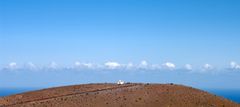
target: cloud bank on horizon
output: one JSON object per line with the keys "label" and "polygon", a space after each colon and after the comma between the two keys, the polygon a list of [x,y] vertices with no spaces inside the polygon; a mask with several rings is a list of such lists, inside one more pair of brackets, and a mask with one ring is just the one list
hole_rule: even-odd
{"label": "cloud bank on horizon", "polygon": [[31,71],[51,70],[64,70],[62,69],[69,70],[67,69],[76,70],[120,70],[130,70],[128,71],[135,70],[133,71],[142,70],[150,71],[153,70],[157,70],[162,71],[160,70],[168,71],[172,71],[183,70],[192,72],[193,71],[201,71],[199,72],[206,71],[220,71],[224,69],[236,71],[240,70],[240,65],[237,63],[233,61],[229,63],[229,67],[225,68],[217,68],[212,65],[207,63],[200,67],[195,67],[195,68],[190,64],[186,64],[183,66],[178,66],[175,64],[171,62],[166,62],[162,64],[150,64],[145,60],[144,60],[137,64],[133,64],[132,62],[125,64],[114,61],[108,61],[102,64],[92,63],[86,63],[78,61],[77,61],[73,64],[69,66],[61,66],[59,65],[55,62],[54,61],[49,64],[50,65],[38,66],[31,62],[29,62],[23,65],[18,65],[17,62],[11,62],[7,65],[4,67],[0,68],[0,71],[8,70],[13,71],[15,71],[23,69]]}
{"label": "cloud bank on horizon", "polygon": [[240,71],[239,64],[235,62],[230,62],[228,68],[219,69],[210,64],[204,64],[198,68],[190,64],[186,64],[182,66],[179,66],[172,62],[167,62],[159,64],[152,64],[144,60],[136,64],[131,62],[127,63],[121,63],[114,61],[108,61],[104,63],[100,64],[94,63],[86,63],[77,61],[71,65],[67,66],[62,66],[56,62],[52,62],[44,66],[40,66],[35,64],[31,62],[21,65],[16,62],[12,62],[10,63],[0,70],[0,75],[3,75],[0,80],[1,87],[48,87],[68,85],[78,84],[83,83],[115,82],[120,79],[131,82],[140,82],[163,83],[171,83],[182,84],[195,87],[202,88],[218,88],[222,89],[226,88],[233,89],[240,89],[240,87],[235,84],[236,81],[239,81]]}

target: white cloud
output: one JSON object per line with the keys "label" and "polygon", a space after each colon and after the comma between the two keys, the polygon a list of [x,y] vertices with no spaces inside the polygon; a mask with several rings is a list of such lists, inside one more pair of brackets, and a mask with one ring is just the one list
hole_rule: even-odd
{"label": "white cloud", "polygon": [[175,64],[170,62],[165,62],[167,63],[162,64],[163,67],[171,70],[176,68]]}
{"label": "white cloud", "polygon": [[7,68],[12,69],[16,69],[17,67],[17,63],[16,62],[13,62],[9,63],[9,64]]}
{"label": "white cloud", "polygon": [[148,65],[147,61],[143,60],[143,62],[142,60],[140,65],[143,66],[147,66]]}
{"label": "white cloud", "polygon": [[75,67],[82,68],[94,68],[94,65],[91,63],[81,63],[78,61],[75,62]]}
{"label": "white cloud", "polygon": [[106,62],[104,65],[109,69],[115,69],[121,67],[121,66],[122,65],[117,62]]}
{"label": "white cloud", "polygon": [[57,63],[53,61],[53,62],[50,63],[49,68],[53,69],[57,69],[58,64]]}
{"label": "white cloud", "polygon": [[17,65],[17,63],[15,62],[11,62],[10,64],[9,62],[9,67],[16,67]]}
{"label": "white cloud", "polygon": [[83,67],[84,66],[88,68],[92,68],[93,66],[93,64],[91,63],[83,63]]}
{"label": "white cloud", "polygon": [[28,62],[26,66],[28,69],[36,69],[38,67],[36,65],[31,62]]}
{"label": "white cloud", "polygon": [[193,69],[191,64],[186,64],[185,67],[185,69],[190,70],[192,70]]}
{"label": "white cloud", "polygon": [[138,67],[139,68],[143,69],[147,69],[148,67],[148,62],[144,60],[142,61],[141,61]]}
{"label": "white cloud", "polygon": [[213,66],[209,64],[206,64],[203,66],[204,70],[209,70],[213,69]]}
{"label": "white cloud", "polygon": [[129,62],[126,66],[126,69],[130,69],[134,68],[134,64],[130,62],[130,64]]}
{"label": "white cloud", "polygon": [[81,63],[77,61],[75,62],[75,66],[81,66]]}
{"label": "white cloud", "polygon": [[230,64],[231,68],[234,69],[240,69],[240,65],[235,62],[232,61]]}

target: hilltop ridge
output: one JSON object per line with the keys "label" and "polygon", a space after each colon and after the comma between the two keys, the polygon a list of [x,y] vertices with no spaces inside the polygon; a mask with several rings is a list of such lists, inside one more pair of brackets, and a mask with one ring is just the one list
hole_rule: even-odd
{"label": "hilltop ridge", "polygon": [[46,89],[18,94],[1,98],[0,99],[0,107],[240,107],[240,105],[221,97],[219,97],[197,89],[181,85],[169,84],[152,84],[130,83],[120,85],[111,83],[106,83],[104,84],[88,84],[58,87]]}

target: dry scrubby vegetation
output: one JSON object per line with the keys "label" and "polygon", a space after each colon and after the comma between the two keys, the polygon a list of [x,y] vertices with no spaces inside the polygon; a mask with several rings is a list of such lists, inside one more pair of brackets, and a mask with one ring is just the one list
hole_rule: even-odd
{"label": "dry scrubby vegetation", "polygon": [[176,85],[172,83],[168,84],[139,84],[129,83],[122,85],[113,84],[109,84],[105,83],[106,84],[90,84],[70,86],[54,88],[31,92],[5,97],[0,99],[0,107],[240,107],[239,105],[226,99],[213,95],[209,94],[209,93],[192,88],[179,85]]}

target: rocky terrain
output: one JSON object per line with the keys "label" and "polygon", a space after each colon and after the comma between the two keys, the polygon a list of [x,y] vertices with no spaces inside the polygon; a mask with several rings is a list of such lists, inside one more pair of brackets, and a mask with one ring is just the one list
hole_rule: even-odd
{"label": "rocky terrain", "polygon": [[52,88],[24,93],[0,98],[0,107],[240,107],[240,105],[228,100],[221,97],[216,96],[200,90],[180,85],[168,84],[151,84],[129,83],[121,85],[115,84],[110,84],[104,83],[106,84],[88,84],[69,86]]}

